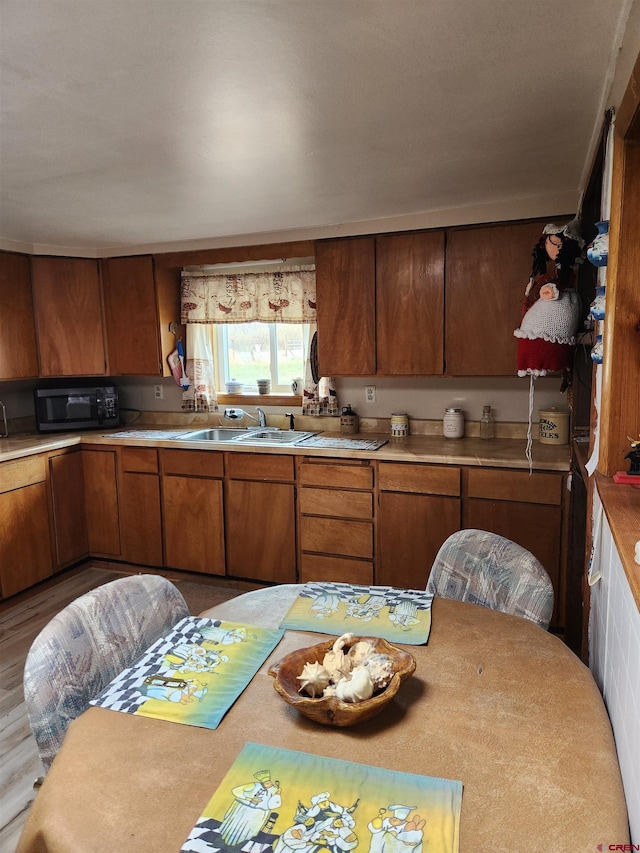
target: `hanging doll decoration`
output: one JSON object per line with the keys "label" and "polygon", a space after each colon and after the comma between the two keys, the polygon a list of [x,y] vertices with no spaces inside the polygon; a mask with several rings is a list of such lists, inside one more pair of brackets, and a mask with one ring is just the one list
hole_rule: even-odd
{"label": "hanging doll decoration", "polygon": [[521,324],[513,333],[518,339],[517,366],[518,376],[530,376],[529,407],[529,420],[526,451],[530,472],[532,471],[532,421],[535,378],[552,373],[563,373],[563,391],[569,384],[570,368],[575,336],[580,319],[580,297],[575,287],[577,266],[583,259],[584,240],[580,236],[578,220],[574,219],[565,226],[547,224],[534,248],[532,272],[524,294]]}
{"label": "hanging doll decoration", "polygon": [[579,233],[578,222],[574,219],[565,226],[546,225],[540,238],[534,248],[532,273],[525,291],[521,324],[513,333],[518,339],[517,367],[519,376],[544,376],[550,373],[566,373],[570,367],[576,331],[580,320],[580,297],[575,289],[576,267],[581,262],[584,243]]}

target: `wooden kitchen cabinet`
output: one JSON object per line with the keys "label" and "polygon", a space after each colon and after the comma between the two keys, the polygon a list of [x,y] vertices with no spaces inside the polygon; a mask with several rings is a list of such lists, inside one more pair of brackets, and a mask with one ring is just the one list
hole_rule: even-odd
{"label": "wooden kitchen cabinet", "polygon": [[373,580],[374,540],[374,473],[370,461],[353,462],[304,457],[298,463],[298,514],[300,537],[299,579],[302,583],[310,581],[332,581],[371,584]]}
{"label": "wooden kitchen cabinet", "polygon": [[315,248],[318,351],[320,375],[367,376],[374,375],[376,370],[375,343],[376,326],[375,309],[375,241],[373,237],[318,241]]}
{"label": "wooden kitchen cabinet", "polygon": [[55,377],[89,375],[106,375],[107,369],[104,339],[100,280],[97,260],[78,258],[46,257],[32,257],[31,263],[36,329],[41,376]]}
{"label": "wooden kitchen cabinet", "polygon": [[0,322],[2,330],[0,337],[0,380],[31,378],[39,376],[33,301],[31,285],[30,263],[29,256],[7,252],[0,252]]}
{"label": "wooden kitchen cabinet", "polygon": [[[445,335],[446,343],[446,374],[450,376],[517,376],[517,340],[512,333],[520,326],[524,293],[532,268],[532,250],[546,223],[539,220],[511,224],[447,230]],[[562,224],[567,220],[557,220]]]}
{"label": "wooden kitchen cabinet", "polygon": [[21,591],[50,576],[53,571],[52,546],[49,519],[49,504],[47,492],[47,465],[43,454],[0,464],[0,587],[3,598]]}
{"label": "wooden kitchen cabinet", "polygon": [[225,485],[224,504],[227,572],[229,576],[279,583],[291,583],[296,581],[295,499],[293,457],[267,454],[226,453],[227,475]]}
{"label": "wooden kitchen cabinet", "polygon": [[391,235],[383,235],[375,237],[376,375],[398,376],[443,374],[444,364],[444,231],[430,231]]}
{"label": "wooden kitchen cabinet", "polygon": [[173,450],[163,449],[159,451],[162,476],[162,519],[165,553],[165,565],[174,568],[216,575],[225,575],[224,519],[223,510],[223,481],[224,469],[222,452],[211,451]]}
{"label": "wooden kitchen cabinet", "polygon": [[118,490],[120,531],[122,558],[128,562],[154,566],[163,566],[163,559],[160,484],[157,450],[152,448],[121,447],[119,451]]}
{"label": "wooden kitchen cabinet", "polygon": [[374,583],[412,589],[424,589],[436,554],[445,539],[460,528],[461,514],[461,500],[460,469],[455,467],[404,463],[380,462],[378,468],[379,504],[377,526],[378,547]]}
{"label": "wooden kitchen cabinet", "polygon": [[554,587],[555,604],[551,628],[562,629],[565,623],[565,550],[563,542],[563,503],[565,491],[566,475],[549,472],[533,472],[481,468],[466,470],[463,507],[463,526],[492,532],[514,541],[532,553],[541,563],[549,575]]}
{"label": "wooden kitchen cabinet", "polygon": [[323,241],[316,243],[316,285],[319,363],[322,375],[374,375],[389,376],[442,374],[444,365],[444,233],[439,230],[361,238]]}
{"label": "wooden kitchen cabinet", "polygon": [[82,452],[85,512],[89,555],[99,557],[110,557],[119,558],[121,554],[117,473],[118,469],[117,451],[102,446],[93,448],[84,446]]}
{"label": "wooden kitchen cabinet", "polygon": [[83,457],[80,449],[73,452],[50,456],[48,461],[51,490],[52,512],[55,547],[55,564],[58,569],[65,567],[87,557],[89,552],[84,494]]}
{"label": "wooden kitchen cabinet", "polygon": [[111,375],[146,375],[157,376],[163,373],[159,336],[159,323],[154,272],[154,263],[152,255],[102,259],[101,266],[103,281],[106,331],[109,361],[109,371]]}

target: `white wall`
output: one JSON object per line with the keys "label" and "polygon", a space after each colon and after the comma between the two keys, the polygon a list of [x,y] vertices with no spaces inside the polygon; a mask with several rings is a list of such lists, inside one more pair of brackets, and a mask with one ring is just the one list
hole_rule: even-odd
{"label": "white wall", "polygon": [[[632,842],[640,845],[640,617],[607,521],[603,514],[600,538],[595,542],[594,569],[601,571],[601,578],[591,588],[591,604],[589,626],[589,651],[590,667],[603,696],[612,724],[622,776],[629,815]],[[594,491],[594,532],[602,506],[596,489]],[[594,803],[597,808],[597,780],[594,780]]]}

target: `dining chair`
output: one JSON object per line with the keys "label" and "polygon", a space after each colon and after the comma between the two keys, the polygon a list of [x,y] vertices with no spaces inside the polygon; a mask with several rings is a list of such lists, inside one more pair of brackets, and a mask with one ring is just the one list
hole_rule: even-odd
{"label": "dining chair", "polygon": [[27,714],[43,765],[47,772],[62,742],[69,724],[89,707],[89,702],[121,671],[132,664],[158,639],[190,612],[185,600],[175,585],[161,576],[147,574],[123,577],[100,586],[79,597],[54,616],[33,641],[26,659],[23,682]]}
{"label": "dining chair", "polygon": [[528,619],[546,630],[550,622],[554,605],[554,593],[551,579],[542,565],[529,551],[509,539],[487,531],[475,529],[465,529],[456,532],[447,538],[436,555],[426,587],[427,591],[444,598],[466,601]]}

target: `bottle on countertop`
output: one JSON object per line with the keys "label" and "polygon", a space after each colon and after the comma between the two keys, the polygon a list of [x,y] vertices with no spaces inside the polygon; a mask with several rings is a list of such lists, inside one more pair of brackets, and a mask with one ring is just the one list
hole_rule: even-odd
{"label": "bottle on countertop", "polygon": [[484,406],[482,416],[480,423],[480,439],[493,439],[495,436],[495,424],[492,415],[491,406]]}
{"label": "bottle on countertop", "polygon": [[340,419],[340,430],[341,434],[356,434],[359,430],[359,422],[357,414],[352,410],[350,405],[342,408]]}

